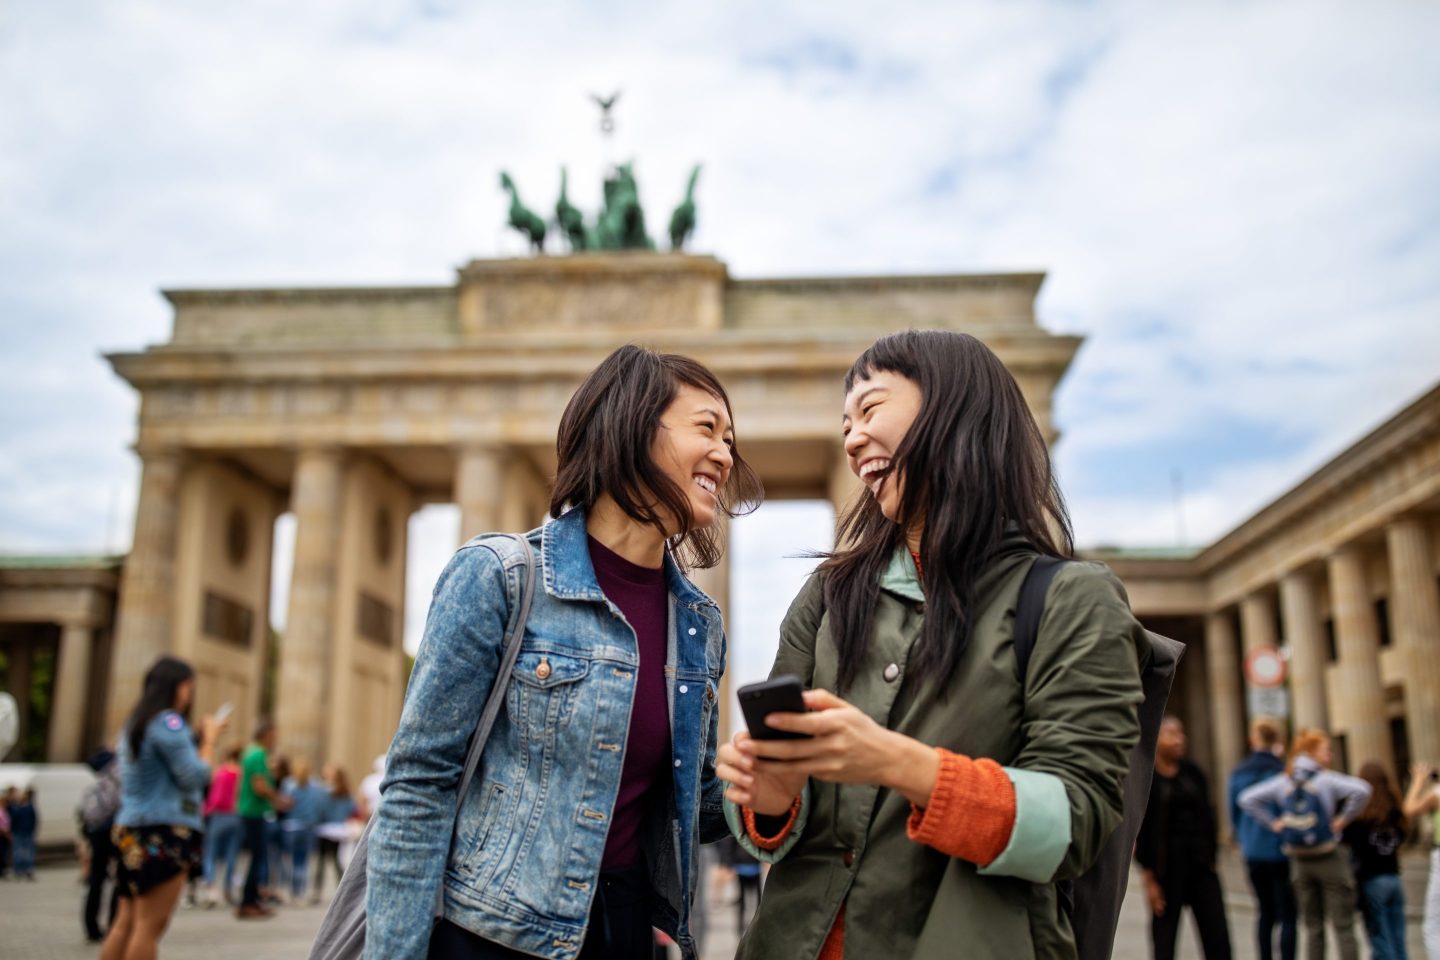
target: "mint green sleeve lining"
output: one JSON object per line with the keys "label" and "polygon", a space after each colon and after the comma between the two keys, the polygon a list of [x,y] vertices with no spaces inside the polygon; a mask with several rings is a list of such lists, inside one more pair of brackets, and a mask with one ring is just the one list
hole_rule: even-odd
{"label": "mint green sleeve lining", "polygon": [[766,851],[759,848],[754,844],[745,828],[740,808],[728,799],[724,801],[725,816],[732,832],[744,849],[762,863],[773,864],[782,859],[798,841],[807,822],[810,803],[809,787],[807,782],[800,795],[800,807],[794,824],[781,846],[772,851]]}
{"label": "mint green sleeve lining", "polygon": [[1063,782],[1052,774],[1005,767],[1004,771],[1013,784],[1016,798],[1015,820],[1008,845],[996,859],[977,871],[982,875],[1009,876],[1037,883],[1050,882],[1067,853],[1071,840],[1071,814],[1069,801]]}

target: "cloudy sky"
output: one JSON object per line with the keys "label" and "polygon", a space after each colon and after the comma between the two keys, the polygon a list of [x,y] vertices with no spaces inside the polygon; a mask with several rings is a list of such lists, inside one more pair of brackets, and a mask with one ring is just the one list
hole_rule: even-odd
{"label": "cloudy sky", "polygon": [[[1044,269],[1049,274],[1039,305],[1043,325],[1088,338],[1057,399],[1060,465],[1082,544],[1206,544],[1436,382],[1440,351],[1440,7],[1418,3],[829,2],[821,4],[468,4],[438,0],[212,4],[17,1],[0,18],[0,444],[0,551],[122,550],[128,543],[138,469],[130,452],[137,402],[100,356],[166,340],[170,320],[160,287],[449,282],[458,263],[524,249],[506,230],[497,170],[508,169],[533,207],[552,203],[559,164],[569,164],[573,197],[594,208],[605,162],[633,157],[652,219],[663,222],[694,162],[704,162],[694,249],[718,254],[736,276]],[[753,612],[736,627],[761,636],[783,602],[753,583],[776,555],[819,544],[829,526],[821,511],[770,506],[777,536],[737,530],[736,590]],[[434,571],[453,542],[454,514],[441,508],[417,519],[411,634]],[[614,147],[602,146],[588,93],[623,89]],[[788,593],[804,563],[790,560],[779,582]]]}

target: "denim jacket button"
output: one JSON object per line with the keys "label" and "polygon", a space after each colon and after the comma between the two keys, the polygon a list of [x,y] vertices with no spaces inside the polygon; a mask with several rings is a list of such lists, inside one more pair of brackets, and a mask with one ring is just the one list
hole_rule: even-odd
{"label": "denim jacket button", "polygon": [[697,629],[693,627],[688,629],[688,636],[695,636],[697,633]]}
{"label": "denim jacket button", "polygon": [[674,759],[674,766],[678,768],[682,766],[682,761],[679,759]]}
{"label": "denim jacket button", "polygon": [[679,693],[684,694],[688,693],[688,685],[682,684],[679,687]]}
{"label": "denim jacket button", "polygon": [[535,674],[537,678],[543,681],[551,675],[552,669],[547,660],[542,657],[541,661],[537,666],[535,670]]}

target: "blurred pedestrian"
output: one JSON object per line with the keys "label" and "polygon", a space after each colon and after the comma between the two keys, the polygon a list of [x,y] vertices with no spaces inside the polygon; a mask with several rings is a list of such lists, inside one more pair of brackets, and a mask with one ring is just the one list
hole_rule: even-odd
{"label": "blurred pedestrian", "polygon": [[291,776],[282,786],[282,791],[290,801],[291,807],[282,823],[285,855],[289,865],[290,894],[292,902],[300,903],[307,887],[307,868],[316,844],[315,830],[318,825],[328,795],[325,784],[317,778],[312,778],[310,764],[307,758],[297,758],[293,764]]}
{"label": "blurred pedestrian", "polygon": [[1276,833],[1243,812],[1237,801],[1245,789],[1284,772],[1284,736],[1282,722],[1273,718],[1260,717],[1252,725],[1249,736],[1251,754],[1236,767],[1229,777],[1228,792],[1231,819],[1258,907],[1256,930],[1259,960],[1273,960],[1274,928],[1279,927],[1281,960],[1295,960],[1297,941],[1297,911],[1289,877],[1289,861],[1282,850]]}
{"label": "blurred pedestrian", "polygon": [[[89,851],[88,871],[86,875],[87,895],[82,916],[88,941],[98,942],[104,939],[104,933],[99,924],[99,916],[105,885],[109,881],[114,853],[111,832],[121,804],[122,787],[118,757],[113,751],[102,749],[85,761],[97,775],[95,781],[87,787],[82,795],[78,811],[79,820]],[[113,925],[118,908],[119,882],[113,884],[107,927]]]}
{"label": "blurred pedestrian", "polygon": [[1408,820],[1403,813],[1397,792],[1384,768],[1376,762],[1366,762],[1358,774],[1372,786],[1370,800],[1358,816],[1344,830],[1342,839],[1350,851],[1373,960],[1406,960],[1404,898],[1397,853],[1405,838],[1408,828]]}
{"label": "blurred pedestrian", "polygon": [[1330,736],[1321,730],[1300,730],[1293,743],[1286,771],[1246,790],[1238,797],[1242,811],[1279,834],[1282,848],[1291,861],[1291,879],[1305,936],[1306,960],[1325,960],[1325,927],[1327,916],[1333,928],[1341,960],[1358,960],[1359,954],[1354,928],[1356,893],[1354,877],[1338,845],[1343,830],[1369,802],[1372,788],[1366,781],[1327,769],[1332,759]]}
{"label": "blurred pedestrian", "polygon": [[223,901],[228,904],[233,902],[235,892],[234,873],[243,837],[243,829],[237,810],[241,749],[234,746],[227,751],[224,761],[215,770],[203,809],[207,825],[203,872],[206,887],[205,904],[212,907]]}
{"label": "blurred pedestrian", "polygon": [[237,910],[237,917],[244,919],[269,917],[274,912],[262,904],[260,888],[266,870],[268,850],[266,831],[267,818],[275,809],[287,806],[289,801],[279,793],[270,763],[270,755],[277,741],[277,732],[273,723],[265,719],[257,726],[253,741],[242,754],[237,802],[237,811],[242,821],[245,847],[250,855],[241,903]]}
{"label": "blurred pedestrian", "polygon": [[1154,960],[1174,960],[1182,909],[1189,906],[1197,928],[1205,960],[1231,960],[1231,948],[1220,880],[1216,870],[1217,822],[1206,777],[1197,765],[1186,759],[1187,742],[1182,722],[1175,716],[1166,716],[1160,728],[1148,806],[1136,844],[1135,858],[1141,867],[1152,917],[1151,926]]}
{"label": "blurred pedestrian", "polygon": [[194,671],[184,660],[161,656],[146,674],[142,695],[126,721],[119,748],[122,794],[112,838],[117,849],[121,904],[101,949],[100,960],[138,960],[156,957],[158,943],[167,927],[185,883],[201,864],[201,794],[209,778],[214,746],[224,724],[211,716],[201,721],[198,747],[185,721],[194,699]]}
{"label": "blurred pedestrian", "polygon": [[[278,904],[283,902],[281,892],[289,885],[290,867],[284,845],[284,822],[289,812],[273,805],[271,811],[266,815],[264,832],[267,855],[260,874],[261,902],[267,904]],[[271,759],[271,778],[280,794],[284,795],[283,785],[289,781],[291,774],[290,759],[285,756],[278,756]]]}
{"label": "blurred pedestrian", "polygon": [[735,878],[737,885],[737,923],[736,930],[737,936],[743,936],[748,921],[747,900],[753,898],[755,909],[758,909],[761,893],[761,863],[744,848],[733,835],[720,842],[722,862]]}
{"label": "blurred pedestrian", "polygon": [[323,769],[327,792],[316,826],[317,846],[317,863],[310,898],[311,903],[318,903],[324,888],[326,862],[333,864],[337,884],[344,868],[339,854],[342,844],[348,839],[351,819],[357,815],[357,807],[349,786],[349,782],[343,767],[330,763]]}
{"label": "blurred pedestrian", "polygon": [[13,866],[16,879],[27,879],[33,882],[37,848],[38,813],[34,804],[35,796],[33,789],[26,788],[10,808]]}
{"label": "blurred pedestrian", "polygon": [[9,808],[15,797],[15,788],[9,788],[0,794],[0,878],[7,878],[11,858],[12,836],[12,831]]}
{"label": "blurred pedestrian", "polygon": [[1418,762],[1412,768],[1411,781],[1402,812],[1411,819],[1430,813],[1431,831],[1430,866],[1423,922],[1423,934],[1428,960],[1440,960],[1440,774],[1431,766]]}

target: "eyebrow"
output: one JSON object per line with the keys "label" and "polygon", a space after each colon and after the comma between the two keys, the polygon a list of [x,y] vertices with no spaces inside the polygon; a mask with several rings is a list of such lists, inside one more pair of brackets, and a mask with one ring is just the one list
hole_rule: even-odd
{"label": "eyebrow", "polygon": [[703,408],[693,414],[694,417],[709,416],[716,420],[717,423],[725,423],[727,431],[733,432],[733,424],[730,423],[728,417],[716,410],[711,408]]}
{"label": "eyebrow", "polygon": [[[854,403],[856,407],[863,407],[865,400],[872,394],[878,392],[883,392],[888,389],[880,384],[869,388],[862,392],[856,399]],[[849,413],[842,413],[842,422],[851,418]]]}

